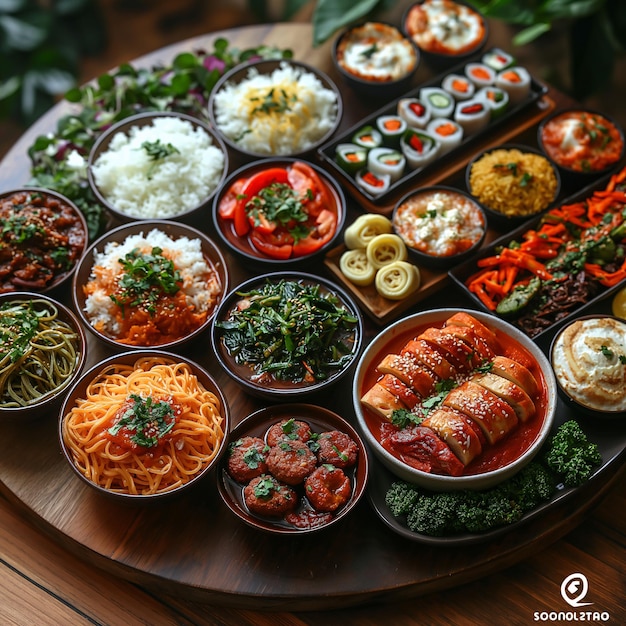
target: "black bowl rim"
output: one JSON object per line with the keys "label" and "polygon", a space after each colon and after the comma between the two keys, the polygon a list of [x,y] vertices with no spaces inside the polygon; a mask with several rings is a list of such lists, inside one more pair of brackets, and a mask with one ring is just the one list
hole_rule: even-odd
{"label": "black bowl rim", "polygon": [[[276,156],[253,161],[243,165],[228,175],[223,184],[213,198],[212,203],[212,218],[214,227],[220,239],[232,253],[249,263],[259,264],[274,269],[301,265],[326,254],[336,243],[345,223],[347,214],[347,206],[345,194],[341,186],[336,179],[318,165],[302,158],[294,157],[284,157]],[[222,196],[233,182],[247,172],[265,167],[270,167],[287,163],[291,164],[297,161],[303,161],[314,170],[334,190],[338,197],[338,221],[336,231],[332,238],[319,249],[307,256],[285,259],[275,259],[250,253],[233,245],[223,233],[223,224],[218,212],[219,202]]]}
{"label": "black bowl rim", "polygon": [[[480,16],[484,28],[484,32],[483,36],[477,44],[469,51],[459,54],[430,51],[422,48],[416,43],[415,44],[420,51],[425,61],[429,61],[439,64],[446,65],[462,61],[480,52],[486,46],[490,33],[489,23],[485,15],[469,2],[462,0],[454,0],[455,4],[462,5],[470,9]],[[413,39],[406,29],[406,22],[409,14],[415,5],[423,4],[426,0],[417,0],[407,6],[402,15],[400,23],[401,25],[400,29],[409,39]]]}
{"label": "black bowl rim", "polygon": [[190,334],[177,340],[155,346],[133,346],[121,343],[96,330],[87,318],[78,299],[78,290],[83,286],[78,284],[78,271],[74,274],[72,282],[72,302],[78,316],[90,332],[99,340],[119,350],[129,351],[150,350],[165,350],[184,345],[206,331],[210,325],[217,311],[219,305],[229,291],[230,275],[225,257],[214,241],[206,234],[194,227],[184,223],[171,220],[138,220],[120,225],[103,234],[88,247],[78,265],[82,269],[83,264],[90,263],[93,267],[93,252],[105,242],[115,241],[115,236],[121,232],[130,229],[139,231],[143,229],[147,232],[154,229],[162,229],[175,228],[188,231],[186,236],[200,239],[203,245],[208,245],[219,262],[215,264],[222,267],[224,282],[222,293],[219,301],[205,322]]}
{"label": "black bowl rim", "polygon": [[425,266],[432,268],[450,268],[473,255],[483,245],[488,229],[487,216],[483,206],[477,199],[466,191],[449,185],[440,184],[436,184],[413,189],[405,194],[395,203],[390,217],[392,224],[393,232],[397,234],[394,224],[394,219],[397,209],[406,201],[412,197],[423,193],[441,190],[456,193],[468,199],[473,202],[483,215],[484,226],[482,236],[469,248],[455,255],[438,257],[424,253],[406,244],[408,254],[416,259]]}
{"label": "black bowl rim", "polygon": [[38,413],[53,405],[72,387],[74,383],[81,375],[87,359],[87,335],[79,317],[70,307],[49,295],[38,292],[19,291],[0,293],[0,302],[16,300],[20,301],[35,300],[44,300],[56,306],[61,314],[66,317],[74,328],[79,338],[79,357],[74,372],[62,386],[56,389],[41,400],[23,407],[9,407],[0,409],[3,418],[11,419],[18,418],[27,413],[34,412]]}
{"label": "black bowl rim", "polygon": [[563,183],[561,174],[555,163],[539,148],[520,143],[511,142],[507,142],[483,149],[472,156],[465,167],[464,178],[466,189],[470,196],[478,200],[471,192],[470,182],[469,181],[472,167],[477,160],[494,151],[502,149],[507,150],[517,149],[523,152],[531,153],[545,158],[551,166],[556,178],[557,184],[553,198],[547,206],[539,211],[531,214],[518,216],[508,216],[495,210],[483,203],[481,204],[487,215],[494,218],[499,224],[506,225],[517,225],[536,217],[546,212],[555,207],[557,203],[562,190]]}
{"label": "black bowl rim", "polygon": [[[611,115],[597,109],[582,104],[579,106],[571,106],[567,108],[553,111],[544,118],[539,124],[537,128],[537,142],[540,151],[564,176],[581,176],[589,178],[601,177],[617,167],[626,154],[626,132],[620,123]],[[622,147],[619,158],[614,162],[601,169],[586,171],[579,171],[560,164],[552,159],[545,150],[543,146],[543,142],[541,137],[543,129],[547,123],[559,116],[574,112],[582,112],[603,117],[613,124],[619,133],[622,140]]]}
{"label": "black bowl rim", "polygon": [[[182,220],[188,218],[208,205],[223,183],[229,170],[229,157],[227,148],[220,134],[215,131],[209,124],[198,118],[185,113],[174,111],[146,111],[126,117],[120,120],[101,133],[90,150],[87,160],[87,179],[90,187],[100,204],[114,216],[125,223],[150,219],[155,219],[173,221]],[[112,140],[113,136],[119,132],[127,133],[125,129],[129,129],[141,121],[165,117],[172,117],[187,121],[203,129],[209,136],[214,144],[222,153],[224,157],[223,171],[217,184],[211,193],[202,200],[199,204],[184,211],[171,216],[159,218],[138,218],[118,210],[102,193],[96,183],[91,167],[97,158],[104,143]]]}
{"label": "black bowl rim", "polygon": [[[560,380],[555,371],[554,373],[558,392],[563,400],[568,404],[576,408],[577,411],[587,417],[598,418],[610,420],[622,418],[623,419],[625,415],[623,411],[614,411],[598,409],[588,406],[571,396],[563,387]],[[584,315],[570,321],[559,329],[551,340],[547,354],[554,371],[553,358],[553,352],[557,342],[563,332],[573,324],[582,321],[594,319],[603,319],[608,318],[620,323],[626,330],[626,320],[612,314],[598,313]]]}
{"label": "black bowl rim", "polygon": [[[280,59],[262,59],[239,64],[221,76],[213,88],[208,100],[207,109],[211,125],[226,145],[235,152],[248,158],[269,158],[302,157],[315,151],[332,137],[339,127],[343,116],[343,99],[340,91],[334,80],[325,72],[305,62],[282,58]],[[218,127],[215,117],[214,104],[217,93],[227,82],[240,75],[245,76],[251,68],[257,68],[260,73],[268,68],[277,68],[282,64],[288,64],[313,74],[322,81],[325,87],[332,90],[336,96],[337,113],[334,123],[327,133],[307,148],[283,155],[260,153],[243,149],[230,139],[222,134]]]}
{"label": "black bowl rim", "polygon": [[[364,320],[362,312],[350,294],[344,289],[329,279],[306,272],[294,270],[264,274],[250,278],[237,285],[222,299],[215,313],[211,327],[211,344],[213,353],[222,370],[226,372],[228,376],[252,395],[266,400],[283,401],[293,401],[294,397],[301,397],[308,396],[321,390],[345,377],[358,360],[364,344]],[[216,323],[223,318],[224,314],[232,304],[231,300],[238,297],[238,292],[246,290],[258,285],[273,281],[279,282],[281,280],[287,280],[300,281],[320,285],[327,290],[339,296],[344,304],[357,318],[356,330],[357,334],[355,348],[352,354],[352,358],[348,364],[333,376],[317,383],[304,387],[298,387],[279,389],[256,385],[249,380],[236,375],[223,355],[220,344],[220,339]]]}
{"label": "black bowl rim", "polygon": [[[353,83],[355,87],[359,87],[368,91],[377,91],[378,87],[388,95],[388,89],[393,88],[398,85],[404,85],[411,80],[419,68],[421,52],[419,48],[415,43],[403,30],[393,23],[382,20],[377,20],[371,19],[344,28],[335,38],[331,50],[333,63],[339,74],[348,82]],[[396,30],[402,39],[407,41],[411,46],[415,54],[415,62],[413,67],[410,71],[395,79],[380,81],[362,78],[347,71],[337,60],[337,50],[340,43],[344,37],[352,31],[371,23],[381,24]]]}
{"label": "black bowl rim", "polygon": [[54,190],[42,187],[25,185],[16,188],[0,192],[0,200],[7,198],[17,193],[26,192],[34,192],[49,195],[62,201],[72,208],[79,218],[85,234],[85,244],[81,255],[72,268],[64,274],[60,274],[55,280],[43,289],[32,293],[42,294],[46,294],[55,290],[62,285],[70,282],[77,268],[89,245],[89,231],[87,222],[84,214],[73,201],[66,196]]}
{"label": "black bowl rim", "polygon": [[[226,450],[230,431],[231,421],[230,407],[222,390],[213,376],[202,365],[187,357],[164,350],[154,349],[144,349],[142,350],[121,352],[111,355],[92,366],[81,375],[70,388],[58,414],[57,423],[57,438],[63,457],[73,472],[85,484],[104,496],[122,502],[151,502],[163,500],[187,491],[203,479],[216,467]],[[201,373],[211,384],[211,390],[218,398],[221,404],[221,412],[224,420],[223,429],[224,436],[213,459],[190,480],[186,483],[172,490],[155,494],[127,494],[110,491],[94,483],[81,473],[73,462],[63,440],[62,427],[71,399],[77,388],[92,378],[103,369],[116,361],[127,360],[134,362],[145,356],[155,356],[187,364],[194,370]]]}
{"label": "black bowl rim", "polygon": [[[304,421],[308,419],[319,421],[337,421],[338,428],[349,434],[355,441],[359,447],[358,467],[355,471],[354,488],[349,502],[327,523],[315,528],[292,528],[280,526],[246,511],[242,511],[238,504],[232,501],[227,492],[224,475],[226,455],[222,457],[218,469],[219,473],[217,483],[218,491],[225,505],[243,522],[256,529],[274,534],[289,536],[307,534],[323,531],[337,523],[352,511],[365,494],[369,478],[370,462],[367,447],[357,428],[347,419],[333,410],[314,404],[295,401],[283,404],[263,407],[252,412],[245,417],[229,432],[228,439],[229,443],[243,436],[260,421],[274,422],[282,418],[283,414],[292,413],[296,416],[302,412],[306,412],[313,417],[301,416]],[[363,482],[358,482],[358,473],[363,473]],[[272,413],[281,414],[275,418],[271,419]]]}

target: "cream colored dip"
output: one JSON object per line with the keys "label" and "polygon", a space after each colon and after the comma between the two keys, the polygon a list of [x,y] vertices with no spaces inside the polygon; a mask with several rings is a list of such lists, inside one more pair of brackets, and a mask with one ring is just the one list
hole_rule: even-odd
{"label": "cream colored dip", "polygon": [[575,321],[561,332],[555,341],[552,351],[552,364],[557,378],[563,389],[575,400],[587,407],[597,410],[617,412],[626,411],[626,324],[610,317],[601,317]]}

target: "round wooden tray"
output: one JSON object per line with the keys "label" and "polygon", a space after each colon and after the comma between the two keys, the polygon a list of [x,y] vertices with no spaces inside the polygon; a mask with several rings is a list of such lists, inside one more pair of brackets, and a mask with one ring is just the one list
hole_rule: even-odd
{"label": "round wooden tray", "polygon": [[[459,547],[431,546],[408,541],[385,526],[365,499],[343,523],[308,537],[274,537],[248,527],[235,518],[219,498],[214,475],[197,489],[173,502],[148,507],[121,505],[102,498],[77,480],[63,459],[57,439],[56,414],[26,427],[14,424],[0,424],[3,449],[0,459],[0,489],[40,528],[75,553],[101,568],[167,594],[220,604],[259,609],[313,610],[345,607],[366,602],[405,598],[461,584],[511,565],[552,542],[573,528],[612,486],[623,464],[624,448],[592,482],[547,509],[544,514],[487,543]],[[233,46],[244,48],[262,43],[291,48],[296,59],[305,59],[338,79],[332,71],[328,46],[311,49],[311,25],[282,24],[230,30],[183,42],[134,61],[139,67],[169,62],[178,51],[208,48],[215,37],[226,37]],[[63,101],[36,123],[15,145],[0,165],[0,191],[28,181],[30,166],[26,151],[37,136],[54,128],[56,120],[70,109]],[[234,425],[263,404],[241,392],[219,368],[211,355],[209,337],[205,337],[184,353],[204,365],[222,386],[230,406]],[[310,400],[353,419],[349,380],[333,390],[331,395]],[[345,93],[346,128],[369,111],[350,93]],[[109,353],[90,337],[88,366]],[[232,258],[227,258],[233,286],[248,276]],[[447,306],[470,306],[459,294],[445,299]],[[421,303],[422,309],[438,306],[442,296],[434,295]],[[451,164],[444,177],[458,170],[459,164]],[[366,330],[370,339],[377,331],[373,324]],[[507,141],[514,131],[509,131],[497,141]]]}

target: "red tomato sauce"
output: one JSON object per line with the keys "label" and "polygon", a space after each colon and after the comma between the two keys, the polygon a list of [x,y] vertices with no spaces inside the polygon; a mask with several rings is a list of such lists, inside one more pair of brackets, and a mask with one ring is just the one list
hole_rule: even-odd
{"label": "red tomato sauce", "polygon": [[[546,416],[547,398],[547,385],[541,369],[531,353],[509,336],[501,337],[496,333],[500,342],[499,355],[515,360],[528,368],[538,382],[539,390],[537,397],[532,398],[536,408],[536,414],[525,423],[521,422],[505,438],[494,444],[484,446],[482,453],[465,467],[462,475],[470,475],[481,474],[505,466],[521,456],[537,438]],[[371,362],[378,363],[389,353],[398,353],[407,342],[416,337],[429,327],[442,327],[445,319],[438,323],[431,323],[397,336],[381,349]],[[390,454],[402,460],[393,448],[385,444],[384,432],[396,427],[363,406],[363,411],[368,427],[374,436]],[[374,367],[364,376],[360,393],[361,397],[381,376]]]}
{"label": "red tomato sauce", "polygon": [[580,172],[590,172],[602,170],[618,161],[623,153],[624,141],[619,129],[612,122],[602,115],[584,111],[570,111],[558,115],[550,120],[541,129],[541,139],[545,152],[553,161],[562,166]]}

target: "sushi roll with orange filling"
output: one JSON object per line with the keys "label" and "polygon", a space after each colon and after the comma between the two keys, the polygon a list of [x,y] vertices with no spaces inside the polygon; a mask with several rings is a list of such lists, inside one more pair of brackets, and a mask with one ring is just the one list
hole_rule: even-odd
{"label": "sushi roll with orange filling", "polygon": [[468,63],[465,67],[465,74],[474,84],[478,88],[480,88],[493,85],[496,79],[496,71],[490,67],[482,63]]}
{"label": "sushi roll with orange filling", "polygon": [[398,146],[401,138],[408,126],[406,121],[397,115],[387,115],[377,118],[376,125],[383,138],[383,144],[390,146]]}
{"label": "sushi roll with orange filling", "polygon": [[406,157],[399,151],[393,148],[380,147],[372,149],[368,154],[367,159],[368,170],[377,176],[389,175],[393,183],[402,176],[406,165]]}
{"label": "sushi roll with orange filling", "polygon": [[440,148],[440,144],[431,134],[419,129],[408,129],[403,136],[401,140],[401,148],[402,152],[406,158],[408,165],[413,168],[421,168],[433,161],[439,152]]}
{"label": "sushi roll with orange filling", "polygon": [[370,125],[367,125],[357,131],[352,138],[352,143],[367,150],[383,145],[383,138],[381,133]]}
{"label": "sushi roll with orange filling", "polygon": [[463,128],[465,136],[476,134],[488,126],[491,116],[491,109],[485,100],[475,98],[457,104],[454,115],[454,120]]}
{"label": "sushi roll with orange filling", "polygon": [[474,96],[476,87],[473,82],[466,77],[459,74],[449,74],[442,80],[442,88],[454,97],[458,101],[466,100]]}
{"label": "sushi roll with orange filling", "polygon": [[504,70],[498,74],[495,80],[495,86],[500,88],[507,92],[511,103],[515,104],[524,100],[530,92],[531,82],[530,75],[526,69],[522,67],[516,66]]}
{"label": "sushi roll with orange filling", "polygon": [[491,116],[493,120],[503,114],[507,109],[510,101],[508,93],[499,87],[489,86],[481,89],[477,92],[476,97],[485,101],[491,109]]}
{"label": "sushi roll with orange filling", "polygon": [[388,191],[391,184],[391,178],[389,174],[377,175],[366,168],[357,172],[355,179],[358,186],[365,192],[372,196],[378,196]]}
{"label": "sushi roll with orange filling", "polygon": [[397,110],[400,117],[405,120],[408,126],[414,128],[425,128],[431,117],[432,112],[428,103],[424,102],[417,98],[403,98],[399,100]]}
{"label": "sushi roll with orange filling", "polygon": [[461,144],[463,137],[463,128],[456,122],[450,119],[441,118],[430,121],[426,129],[429,134],[436,138],[440,145],[440,153],[443,154],[455,148]]}
{"label": "sushi roll with orange filling", "polygon": [[335,152],[335,160],[339,167],[352,177],[360,170],[366,167],[368,151],[365,149],[355,144],[349,143],[345,143],[337,145]]}

